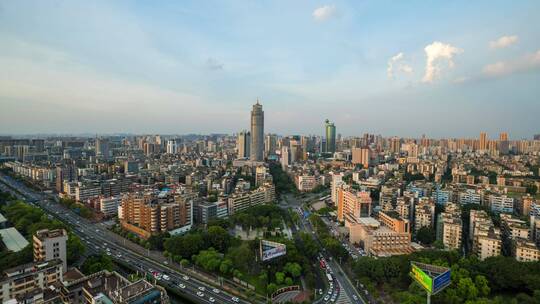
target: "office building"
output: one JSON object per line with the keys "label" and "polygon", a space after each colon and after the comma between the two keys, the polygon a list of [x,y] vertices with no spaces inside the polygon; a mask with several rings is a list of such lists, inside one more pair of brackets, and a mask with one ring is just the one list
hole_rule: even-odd
{"label": "office building", "polygon": [[251,161],[263,161],[264,143],[264,112],[262,109],[262,105],[260,105],[258,99],[257,102],[253,107],[251,113],[251,135],[250,158]]}
{"label": "office building", "polygon": [[251,133],[248,131],[243,131],[238,134],[237,139],[237,151],[238,155],[237,156],[239,159],[248,158],[250,157],[251,136]]}
{"label": "office building", "polygon": [[359,191],[352,189],[349,185],[344,185],[339,188],[338,196],[337,211],[337,217],[339,221],[344,221],[345,214],[349,214],[357,218],[364,217],[368,217],[371,215],[372,207],[372,200],[370,196],[370,192],[364,191]]}
{"label": "office building", "polygon": [[400,214],[395,211],[392,210],[388,211],[379,211],[377,214],[379,222],[394,231],[400,233],[410,233],[410,221],[406,218],[402,218]]}
{"label": "office building", "polygon": [[337,151],[336,150],[336,128],[333,122],[332,124],[327,118],[325,121],[325,132],[326,146],[324,152],[332,154]]}
{"label": "office building", "polygon": [[33,235],[33,252],[34,262],[40,262],[51,261],[57,259],[61,260],[63,269],[67,271],[67,263],[66,244],[68,237],[66,230],[62,229],[58,229],[52,230],[45,229],[39,230]]}
{"label": "office building", "polygon": [[410,237],[410,233],[401,232],[397,232],[386,226],[381,224],[379,221],[371,217],[355,218],[349,214],[345,218],[345,225],[349,230],[349,242],[352,244],[357,244],[361,246],[368,256],[381,257],[385,257],[394,255],[411,254],[414,250],[411,246]]}
{"label": "office building", "polygon": [[219,200],[215,202],[207,202],[207,201],[199,203],[196,207],[197,211],[196,214],[196,218],[198,223],[206,224],[213,219],[224,218],[228,217],[228,204],[227,200]]}
{"label": "office building", "polygon": [[277,144],[277,136],[273,134],[268,134],[270,135],[266,135],[265,140],[265,152],[266,156],[274,155],[276,154]]}
{"label": "office building", "polygon": [[97,157],[101,157],[107,160],[110,156],[109,144],[109,140],[105,138],[96,138],[95,143],[95,153]]}

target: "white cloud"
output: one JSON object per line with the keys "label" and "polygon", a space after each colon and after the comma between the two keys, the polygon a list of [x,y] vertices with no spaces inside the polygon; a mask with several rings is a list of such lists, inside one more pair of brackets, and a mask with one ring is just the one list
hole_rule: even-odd
{"label": "white cloud", "polygon": [[413,70],[412,67],[407,64],[402,62],[404,56],[405,55],[401,52],[396,55],[392,57],[388,61],[387,72],[388,78],[392,79],[395,75],[395,71],[396,72],[412,73]]}
{"label": "white cloud", "polygon": [[336,16],[337,11],[335,6],[333,5],[325,5],[314,10],[312,14],[313,18],[317,21],[325,21],[335,16]]}
{"label": "white cloud", "polygon": [[534,53],[529,54],[515,60],[507,61],[506,62],[502,61],[491,64],[485,66],[482,71],[485,76],[490,77],[498,77],[507,75],[519,72],[523,72],[538,69],[540,69],[540,49]]}
{"label": "white cloud", "polygon": [[426,46],[424,49],[427,57],[425,74],[422,81],[426,83],[430,83],[434,81],[440,75],[441,71],[441,67],[439,63],[443,59],[447,61],[449,67],[452,68],[454,67],[453,56],[463,53],[463,49],[458,48],[453,46],[449,44],[445,44],[441,42],[436,41],[431,44]]}
{"label": "white cloud", "polygon": [[494,41],[491,41],[489,44],[490,48],[495,49],[501,48],[505,48],[514,44],[518,42],[518,36],[514,35],[512,36],[503,36]]}

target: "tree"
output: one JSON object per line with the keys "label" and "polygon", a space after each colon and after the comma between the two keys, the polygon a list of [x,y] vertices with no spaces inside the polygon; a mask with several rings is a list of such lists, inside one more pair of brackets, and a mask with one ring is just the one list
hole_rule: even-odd
{"label": "tree", "polygon": [[477,298],[478,294],[478,290],[470,277],[466,277],[468,278],[461,278],[458,283],[457,286],[457,293],[462,299],[467,300],[473,300]]}
{"label": "tree", "polygon": [[250,248],[248,243],[244,242],[239,246],[235,247],[231,247],[228,252],[227,257],[231,259],[233,263],[235,269],[238,269],[244,272],[246,272],[251,269],[252,264],[255,260],[255,256]]}
{"label": "tree", "polygon": [[480,297],[486,297],[488,296],[490,292],[489,283],[485,276],[479,275],[478,274],[475,278],[475,283],[477,289],[478,289]]}
{"label": "tree", "polygon": [[94,255],[88,257],[84,262],[81,267],[82,272],[87,275],[98,272],[102,270],[106,270],[111,271],[113,270],[113,263],[112,259],[108,256],[104,254],[100,254]]}
{"label": "tree", "polygon": [[293,277],[295,278],[300,276],[301,275],[302,267],[297,263],[287,263],[284,268],[284,272],[288,273]]}
{"label": "tree", "polygon": [[293,282],[292,278],[288,277],[286,277],[285,280],[285,284],[286,286],[290,286],[294,283]]}
{"label": "tree", "polygon": [[276,291],[277,291],[278,288],[276,284],[275,283],[272,283],[268,284],[266,289],[268,294],[272,294]]}
{"label": "tree", "polygon": [[277,284],[281,284],[283,283],[285,278],[285,274],[282,272],[276,272],[275,274],[276,282]]}
{"label": "tree", "polygon": [[170,234],[167,232],[163,233],[160,233],[156,235],[152,235],[147,239],[150,249],[163,251],[164,249],[164,243],[166,239],[170,237]]}
{"label": "tree", "polygon": [[436,237],[434,229],[430,227],[424,226],[419,229],[416,236],[417,240],[423,244],[428,245],[430,245],[435,241]]}
{"label": "tree", "polygon": [[212,226],[207,229],[207,233],[205,235],[205,240],[209,247],[214,247],[218,251],[222,252],[226,251],[229,245],[230,241],[230,236],[227,230],[226,230],[220,226]]}
{"label": "tree", "polygon": [[219,269],[222,274],[228,274],[232,271],[233,267],[233,264],[231,260],[230,259],[226,259],[221,262]]}

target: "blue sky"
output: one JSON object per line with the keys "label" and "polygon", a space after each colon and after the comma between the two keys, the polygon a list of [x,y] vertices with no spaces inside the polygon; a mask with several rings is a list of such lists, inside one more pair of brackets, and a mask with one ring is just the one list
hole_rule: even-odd
{"label": "blue sky", "polygon": [[327,118],[336,123],[338,134],[360,135],[366,132],[385,135],[446,137],[475,136],[483,129],[495,138],[498,132],[507,131],[511,138],[529,137],[540,132],[538,120],[540,113],[540,2],[532,1],[260,1],[0,1],[0,133],[84,132],[95,133],[131,132],[140,133],[186,133],[235,132],[249,127],[249,109],[258,97],[264,106],[267,131],[283,134],[323,134],[323,121]]}

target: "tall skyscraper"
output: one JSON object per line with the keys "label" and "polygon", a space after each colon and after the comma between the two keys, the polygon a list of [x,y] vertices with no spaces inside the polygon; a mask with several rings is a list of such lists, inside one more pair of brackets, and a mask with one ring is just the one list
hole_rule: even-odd
{"label": "tall skyscraper", "polygon": [[251,136],[249,131],[243,131],[238,134],[237,141],[237,145],[238,157],[239,159],[243,158],[247,158],[250,157]]}
{"label": "tall skyscraper", "polygon": [[479,150],[483,151],[487,150],[487,134],[485,132],[481,132],[480,134],[479,143]]}
{"label": "tall skyscraper", "polygon": [[332,124],[327,118],[325,121],[326,142],[326,150],[325,152],[334,154],[332,153],[336,152],[336,128],[333,122]]}
{"label": "tall skyscraper", "polygon": [[255,161],[263,161],[264,141],[264,112],[262,109],[262,105],[260,105],[258,99],[257,102],[253,107],[251,113],[251,139],[250,156],[250,160]]}

